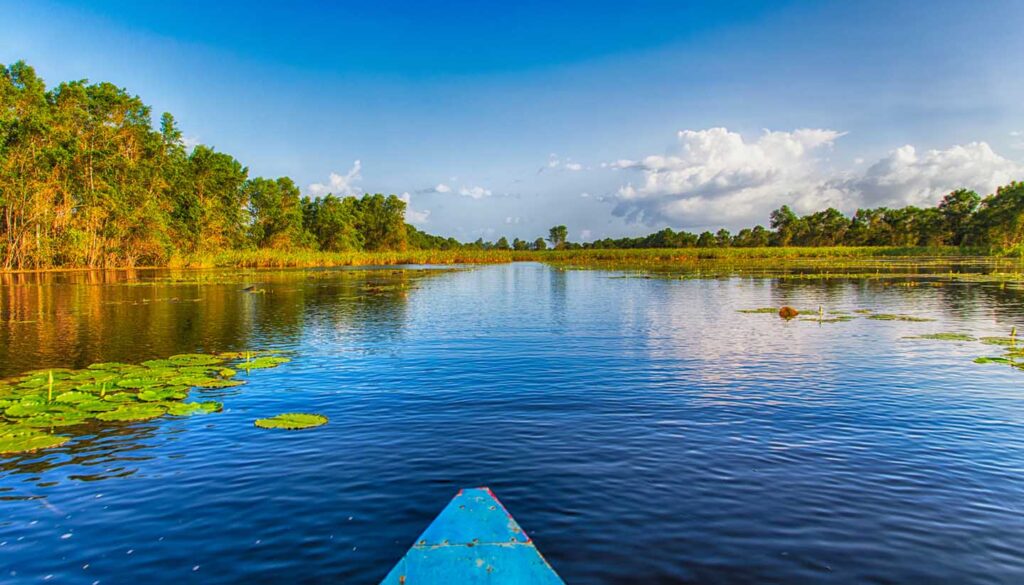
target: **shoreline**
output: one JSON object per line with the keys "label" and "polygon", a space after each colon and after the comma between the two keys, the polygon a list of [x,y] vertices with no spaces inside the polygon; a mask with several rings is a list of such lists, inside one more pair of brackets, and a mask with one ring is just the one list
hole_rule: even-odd
{"label": "shoreline", "polygon": [[144,270],[193,270],[358,267],[409,265],[471,265],[537,261],[560,265],[577,265],[639,262],[669,265],[703,261],[812,260],[893,260],[901,258],[962,259],[997,259],[1012,261],[1017,257],[996,254],[980,249],[949,247],[843,247],[795,247],[715,248],[598,248],[551,250],[490,250],[470,249],[448,250],[412,250],[400,252],[329,252],[259,250],[247,251],[230,251],[175,259],[165,265],[95,267],[55,267],[0,270],[0,274],[35,274],[73,272],[102,272]]}

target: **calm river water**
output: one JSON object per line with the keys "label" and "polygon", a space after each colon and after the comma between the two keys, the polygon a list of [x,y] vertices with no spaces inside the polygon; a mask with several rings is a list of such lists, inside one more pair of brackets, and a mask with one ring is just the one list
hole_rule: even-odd
{"label": "calm river water", "polygon": [[[7,276],[0,283],[0,377],[42,367],[79,367],[106,360],[137,362],[184,352],[268,348],[293,351],[291,364],[253,373],[243,387],[196,392],[225,404],[222,414],[86,427],[63,447],[28,455],[0,457],[0,583],[372,583],[380,580],[459,487],[490,485],[567,583],[1024,583],[1024,372],[1001,364],[975,365],[973,357],[1000,354],[1003,348],[978,343],[903,339],[908,336],[949,331],[1006,336],[1013,324],[1023,325],[1024,294],[998,284],[887,286],[881,281],[806,282],[736,278],[693,280],[625,278],[603,271],[562,271],[538,264],[514,264],[450,271],[340,271],[79,273]],[[736,311],[782,304],[853,312],[859,309],[935,318],[933,322],[875,321],[818,323]],[[331,418],[328,426],[296,432],[257,430],[253,419],[288,411],[319,412]]]}

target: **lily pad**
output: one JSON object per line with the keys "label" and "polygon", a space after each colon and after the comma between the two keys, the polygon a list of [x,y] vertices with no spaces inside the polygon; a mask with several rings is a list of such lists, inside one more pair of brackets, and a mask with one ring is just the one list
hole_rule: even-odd
{"label": "lily pad", "polygon": [[764,307],[760,308],[746,309],[741,309],[736,312],[742,313],[749,314],[773,314],[777,313],[778,309],[771,307]]}
{"label": "lily pad", "polygon": [[87,366],[87,369],[94,370],[118,370],[125,367],[130,367],[132,364],[128,364],[119,362],[104,362],[102,363],[97,363]]}
{"label": "lily pad", "polygon": [[254,424],[259,428],[274,429],[286,429],[293,430],[311,428],[321,426],[328,422],[327,417],[318,414],[298,413],[284,413],[268,418],[257,419]]}
{"label": "lily pad", "polygon": [[238,367],[248,370],[257,369],[264,369],[276,367],[279,365],[290,362],[290,358],[269,356],[271,357],[261,357],[254,360],[239,364]]}
{"label": "lily pad", "polygon": [[166,408],[160,405],[152,404],[132,404],[130,405],[124,405],[115,410],[101,413],[96,416],[99,420],[108,421],[142,421],[157,418],[166,413]]}
{"label": "lily pad", "polygon": [[189,416],[197,414],[206,414],[220,411],[224,406],[218,402],[209,401],[207,402],[179,402],[167,404],[167,414],[174,416]]}
{"label": "lily pad", "polygon": [[168,359],[154,359],[142,362],[141,365],[151,368],[174,367],[176,363]]}
{"label": "lily pad", "polygon": [[942,332],[944,333],[923,334],[923,335],[903,337],[906,339],[935,340],[952,341],[964,341],[966,342],[978,340],[973,336],[968,334],[948,332]]}
{"label": "lily pad", "polygon": [[48,411],[48,404],[41,402],[23,400],[7,408],[4,412],[5,416],[15,418],[20,418],[33,416],[42,414]]}
{"label": "lily pad", "polygon": [[27,452],[59,446],[67,442],[70,437],[49,434],[32,429],[23,429],[12,431],[0,432],[0,453],[5,454]]}
{"label": "lily pad", "polygon": [[242,385],[246,382],[239,380],[229,380],[220,378],[206,377],[187,377],[185,378],[177,378],[174,380],[175,384],[191,387],[204,388],[224,388]]}
{"label": "lily pad", "polygon": [[127,378],[117,382],[117,386],[122,388],[137,389],[141,389],[160,385],[162,382],[155,378]]}
{"label": "lily pad", "polygon": [[114,410],[118,408],[118,403],[105,401],[93,398],[94,400],[86,402],[77,403],[77,409],[81,412],[91,413],[106,412]]}
{"label": "lily pad", "polygon": [[135,394],[128,392],[117,392],[115,393],[107,393],[103,399],[110,402],[119,403],[133,403],[137,400]]}
{"label": "lily pad", "polygon": [[167,359],[175,365],[186,366],[213,365],[221,363],[223,359],[215,356],[204,354],[178,354]]}
{"label": "lily pad", "polygon": [[983,364],[989,363],[1012,364],[1012,360],[1004,357],[980,357],[973,359],[974,363]]}
{"label": "lily pad", "polygon": [[884,314],[880,313],[878,314],[871,314],[867,316],[868,319],[875,320],[894,321],[917,322],[930,322],[935,320],[931,318],[920,317],[908,315],[892,314]]}
{"label": "lily pad", "polygon": [[1017,337],[983,337],[979,340],[983,343],[993,345],[1012,346],[1017,344]]}
{"label": "lily pad", "polygon": [[158,402],[168,400],[183,400],[187,395],[187,389],[180,387],[166,387],[168,388],[150,389],[146,389],[139,392],[136,398],[140,401],[147,402]]}
{"label": "lily pad", "polygon": [[74,391],[70,391],[57,395],[55,398],[56,401],[66,403],[77,403],[95,400],[95,396],[86,392]]}
{"label": "lily pad", "polygon": [[82,424],[92,417],[84,413],[70,412],[62,412],[54,413],[49,412],[29,417],[21,420],[20,423],[26,426],[43,428],[72,426]]}

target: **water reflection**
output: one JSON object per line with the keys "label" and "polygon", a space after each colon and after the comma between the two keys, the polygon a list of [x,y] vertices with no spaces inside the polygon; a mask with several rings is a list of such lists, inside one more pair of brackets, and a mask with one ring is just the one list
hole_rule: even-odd
{"label": "water reflection", "polygon": [[256,337],[265,345],[294,345],[307,328],[330,328],[346,334],[369,334],[384,340],[400,334],[408,295],[426,278],[445,272],[438,270],[365,270],[219,271],[132,270],[10,274],[0,274],[0,378],[44,366],[80,368],[99,361],[135,362],[190,351],[212,352],[247,348]]}
{"label": "water reflection", "polygon": [[[80,427],[75,440],[58,449],[0,459],[0,562],[24,580],[177,582],[190,578],[213,584],[264,580],[370,582],[378,580],[458,486],[491,484],[569,582],[872,582],[882,575],[894,582],[1015,582],[1024,560],[1009,544],[1024,537],[1015,505],[1020,493],[1024,448],[1023,371],[973,364],[983,344],[905,340],[906,336],[943,331],[1004,336],[1022,313],[1021,292],[1009,284],[948,282],[907,286],[872,279],[784,280],[733,277],[698,280],[622,278],[607,272],[556,270],[534,263],[449,272],[336,271],[154,272],[13,276],[0,285],[0,368],[3,372],[113,360],[133,362],[180,352],[274,347],[294,351],[292,363],[250,377],[243,387],[197,391],[196,400],[221,400],[226,410],[211,416]],[[736,310],[783,304],[809,309],[908,313],[937,319],[926,323],[868,321],[819,324]],[[320,412],[332,421],[314,432],[274,433],[254,428],[253,419],[286,411]]]}

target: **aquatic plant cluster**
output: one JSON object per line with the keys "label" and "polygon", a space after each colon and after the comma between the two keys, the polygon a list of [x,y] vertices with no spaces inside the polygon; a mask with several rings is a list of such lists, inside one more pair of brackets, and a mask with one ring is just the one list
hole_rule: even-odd
{"label": "aquatic plant cluster", "polygon": [[[825,311],[823,307],[813,310],[799,310],[784,306],[780,308],[766,307],[740,309],[736,312],[747,314],[775,314],[787,322],[800,316],[799,320],[821,323],[834,323],[850,321],[858,317],[879,321],[924,322],[936,321],[931,318],[902,314],[876,313],[868,309],[857,309],[851,313],[844,311]],[[1019,342],[1016,327],[1013,327],[1009,336],[1003,337],[996,336],[978,337],[967,333],[957,332],[942,332],[903,337],[903,339],[963,342],[977,342],[1006,348],[1004,356],[985,356],[976,358],[974,362],[980,364],[1003,364],[1024,370],[1024,346]]]}
{"label": "aquatic plant cluster", "polygon": [[136,364],[113,362],[95,363],[81,370],[63,369],[38,370],[0,381],[0,454],[30,451],[58,446],[68,441],[71,437],[55,433],[57,429],[88,424],[148,420],[164,416],[188,416],[221,411],[222,404],[214,401],[186,402],[192,389],[212,389],[239,386],[246,382],[235,378],[239,370],[250,371],[276,367],[291,360],[274,352],[227,352],[210,355],[194,353],[175,355],[165,359],[155,359]]}

